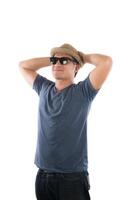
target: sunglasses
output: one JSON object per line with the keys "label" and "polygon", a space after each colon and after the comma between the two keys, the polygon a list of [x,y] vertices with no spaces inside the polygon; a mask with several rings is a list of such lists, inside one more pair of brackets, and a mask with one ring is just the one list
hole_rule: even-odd
{"label": "sunglasses", "polygon": [[56,57],[52,56],[54,57],[50,57],[50,60],[51,64],[55,65],[57,62],[58,61],[59,61],[61,65],[65,65],[69,63],[70,62],[72,62],[76,64],[77,63],[78,65],[78,61],[74,58],[70,59],[72,58],[66,57],[62,57],[58,58],[60,57]]}

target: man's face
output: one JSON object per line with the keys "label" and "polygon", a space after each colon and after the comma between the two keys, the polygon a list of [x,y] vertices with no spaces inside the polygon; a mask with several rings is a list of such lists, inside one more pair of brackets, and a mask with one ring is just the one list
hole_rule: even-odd
{"label": "man's face", "polygon": [[[67,64],[61,64],[59,60],[55,63],[57,64],[53,64],[52,67],[52,73],[55,79],[60,80],[69,80],[67,79],[71,80],[69,79],[73,80],[74,78],[75,72],[77,72],[79,68],[79,65],[75,63],[71,62],[73,61],[68,61]],[[71,59],[72,59],[72,57],[68,55],[64,54],[55,54],[54,58],[55,57],[59,57],[57,58],[66,57],[67,57]]]}

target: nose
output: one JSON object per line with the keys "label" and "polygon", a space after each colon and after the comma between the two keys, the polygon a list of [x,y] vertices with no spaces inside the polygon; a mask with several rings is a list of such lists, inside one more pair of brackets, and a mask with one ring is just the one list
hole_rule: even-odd
{"label": "nose", "polygon": [[56,66],[61,65],[60,61],[59,60],[55,63],[57,64],[53,64]]}
{"label": "nose", "polygon": [[55,71],[56,70],[63,71],[63,67],[60,62],[59,59],[56,63],[56,64],[53,65],[53,70]]}

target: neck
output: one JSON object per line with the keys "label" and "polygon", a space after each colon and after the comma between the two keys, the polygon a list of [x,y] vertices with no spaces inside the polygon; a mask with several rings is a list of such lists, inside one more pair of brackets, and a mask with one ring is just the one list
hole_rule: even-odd
{"label": "neck", "polygon": [[56,89],[59,91],[65,88],[74,83],[73,80],[56,80],[55,85]]}

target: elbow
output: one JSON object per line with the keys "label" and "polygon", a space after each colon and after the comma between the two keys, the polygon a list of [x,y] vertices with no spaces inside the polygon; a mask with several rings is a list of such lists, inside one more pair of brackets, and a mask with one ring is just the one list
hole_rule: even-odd
{"label": "elbow", "polygon": [[107,56],[106,63],[109,67],[112,67],[113,61],[111,57],[109,56]]}
{"label": "elbow", "polygon": [[19,68],[22,68],[23,64],[23,62],[21,60],[18,64]]}
{"label": "elbow", "polygon": [[111,70],[113,62],[112,58],[110,56],[106,56],[105,59],[104,64],[107,69]]}
{"label": "elbow", "polygon": [[21,61],[18,63],[19,68],[25,68],[25,62]]}

